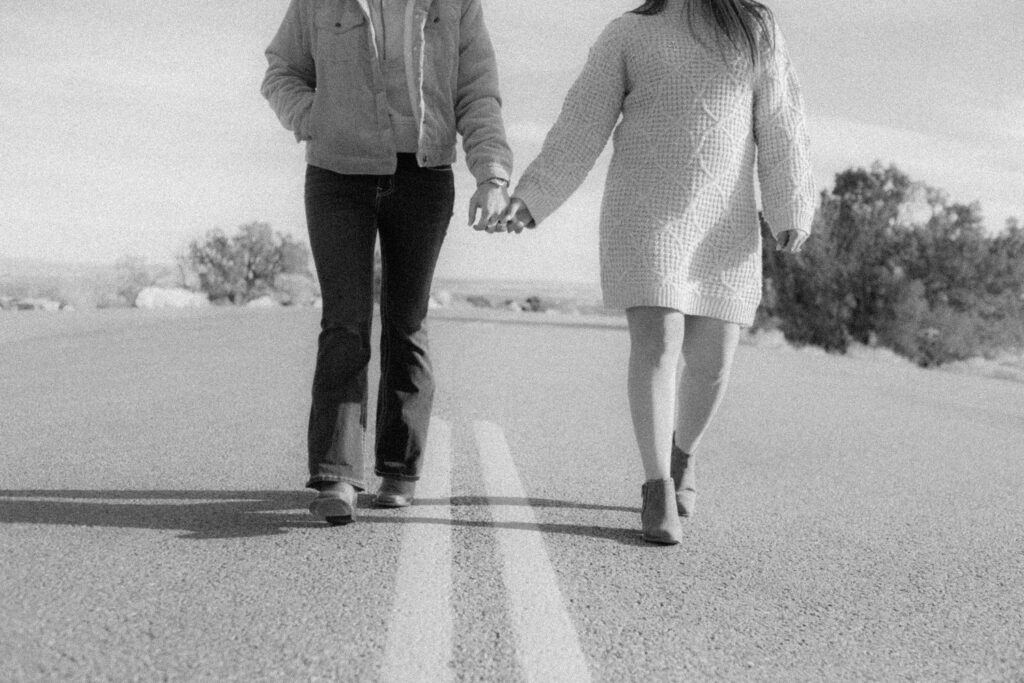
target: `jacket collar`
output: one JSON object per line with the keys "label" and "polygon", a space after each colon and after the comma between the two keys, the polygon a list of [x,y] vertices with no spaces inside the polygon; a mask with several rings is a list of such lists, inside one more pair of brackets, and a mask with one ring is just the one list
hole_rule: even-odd
{"label": "jacket collar", "polygon": [[[436,0],[412,0],[415,4],[415,9],[417,13],[426,13],[430,7]],[[368,19],[371,15],[368,0],[354,0]]]}

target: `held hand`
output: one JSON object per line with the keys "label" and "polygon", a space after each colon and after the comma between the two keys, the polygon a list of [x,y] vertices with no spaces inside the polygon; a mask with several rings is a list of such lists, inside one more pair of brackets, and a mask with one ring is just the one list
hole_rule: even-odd
{"label": "held hand", "polygon": [[523,200],[517,197],[513,197],[501,220],[505,224],[507,232],[519,234],[526,228],[536,228],[536,222],[528,208]]}
{"label": "held hand", "polygon": [[779,233],[776,238],[777,242],[776,250],[786,253],[799,253],[810,234],[801,230],[787,230]]}
{"label": "held hand", "polygon": [[[468,224],[473,225],[475,230],[491,233],[496,232],[503,232],[505,228],[502,218],[509,204],[509,196],[506,189],[490,183],[483,183],[477,189],[470,201]],[[479,211],[479,220],[476,219]]]}

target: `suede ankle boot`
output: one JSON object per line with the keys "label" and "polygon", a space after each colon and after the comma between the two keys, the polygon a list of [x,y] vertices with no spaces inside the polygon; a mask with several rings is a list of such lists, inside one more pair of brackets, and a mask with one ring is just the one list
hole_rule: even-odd
{"label": "suede ankle boot", "polygon": [[682,535],[682,529],[676,509],[674,498],[674,484],[671,478],[659,480],[649,480],[642,485],[642,497],[643,501],[641,516],[643,535],[644,541],[657,544],[672,545],[680,543]]}

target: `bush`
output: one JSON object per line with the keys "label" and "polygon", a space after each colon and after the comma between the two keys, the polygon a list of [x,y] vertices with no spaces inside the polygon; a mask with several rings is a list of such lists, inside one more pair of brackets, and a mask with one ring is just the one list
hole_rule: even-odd
{"label": "bush", "polygon": [[289,273],[282,273],[275,278],[275,287],[276,297],[280,303],[285,305],[304,306],[312,305],[320,296],[320,291],[317,283],[313,277],[308,275]]}
{"label": "bush", "polygon": [[793,343],[817,345],[831,351],[844,352],[852,342],[884,345],[926,367],[1024,346],[1024,232],[1017,221],[1010,221],[1002,233],[992,236],[984,230],[979,206],[951,203],[944,192],[914,181],[894,167],[875,165],[870,170],[852,169],[838,174],[832,194],[823,193],[812,236],[800,256],[781,255],[774,251],[772,240],[765,234],[765,299],[756,324],[762,327],[777,326]]}
{"label": "bush", "polygon": [[214,301],[242,304],[272,293],[278,276],[285,274],[308,274],[309,248],[288,236],[273,232],[267,223],[255,222],[241,226],[235,235],[229,236],[218,230],[209,231],[203,240],[192,241],[181,261],[182,267],[194,273],[202,290]]}

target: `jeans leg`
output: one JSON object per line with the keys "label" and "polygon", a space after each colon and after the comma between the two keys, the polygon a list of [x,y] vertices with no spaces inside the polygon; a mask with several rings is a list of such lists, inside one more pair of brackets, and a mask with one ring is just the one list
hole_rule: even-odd
{"label": "jeans leg", "polygon": [[435,388],[425,321],[434,270],[451,217],[454,198],[453,173],[449,170],[422,169],[407,160],[401,161],[395,177],[394,191],[381,206],[380,236],[382,260],[381,331],[381,376],[377,408],[375,474],[414,482],[420,476]]}
{"label": "jeans leg", "polygon": [[320,483],[346,482],[361,490],[365,489],[363,444],[367,420],[367,369],[370,358],[370,344],[374,245],[376,237],[376,196],[378,180],[371,176],[346,176],[310,166],[306,175],[305,200],[310,243],[322,295],[323,307],[308,432],[309,479],[306,485],[314,489]]}

